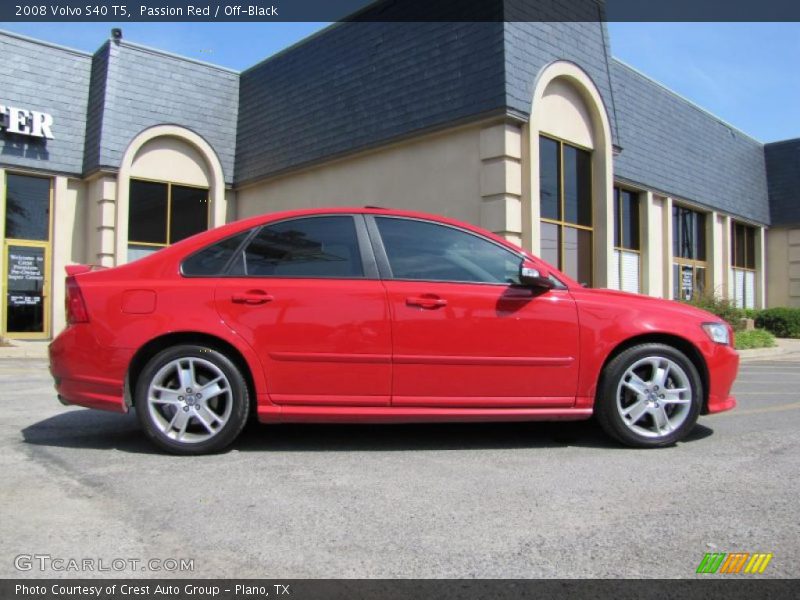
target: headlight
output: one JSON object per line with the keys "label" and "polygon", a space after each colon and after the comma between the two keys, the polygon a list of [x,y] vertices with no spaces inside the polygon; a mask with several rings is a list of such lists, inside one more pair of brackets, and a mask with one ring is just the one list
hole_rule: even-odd
{"label": "headlight", "polygon": [[723,323],[703,323],[702,327],[710,339],[715,343],[729,345],[730,343],[730,338],[729,327]]}

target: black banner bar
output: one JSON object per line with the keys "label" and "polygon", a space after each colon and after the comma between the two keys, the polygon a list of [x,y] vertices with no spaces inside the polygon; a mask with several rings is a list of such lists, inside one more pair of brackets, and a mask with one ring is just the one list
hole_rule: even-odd
{"label": "black banner bar", "polygon": [[779,600],[800,597],[800,580],[775,580],[753,579],[749,576],[731,577],[712,575],[706,578],[694,580],[402,580],[300,580],[294,579],[236,580],[186,579],[158,580],[105,579],[57,580],[0,580],[0,598],[11,600],[261,600],[269,599],[302,600],[420,600],[430,598],[441,600],[498,600],[583,599],[694,600],[749,600],[753,598]]}
{"label": "black banner bar", "polygon": [[113,22],[121,24],[129,22],[200,21],[242,22],[255,21],[329,22],[352,19],[363,21],[468,21],[684,21],[800,21],[800,3],[796,0],[635,0],[380,0],[376,1],[362,0],[4,0],[0,5],[0,22]]}

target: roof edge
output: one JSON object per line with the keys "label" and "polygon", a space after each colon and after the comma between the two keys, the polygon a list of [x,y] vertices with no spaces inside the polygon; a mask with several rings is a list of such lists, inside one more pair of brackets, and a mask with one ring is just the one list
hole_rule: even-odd
{"label": "roof edge", "polygon": [[2,29],[0,29],[0,34],[27,42],[67,52],[85,58],[91,58],[94,54],[66,46],[47,41],[22,34]]}

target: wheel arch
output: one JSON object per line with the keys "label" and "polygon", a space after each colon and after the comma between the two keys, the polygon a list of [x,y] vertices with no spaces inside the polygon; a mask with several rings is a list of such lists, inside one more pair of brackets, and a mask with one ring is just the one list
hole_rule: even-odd
{"label": "wheel arch", "polygon": [[646,343],[658,343],[670,346],[681,352],[690,360],[697,370],[701,380],[703,391],[701,414],[706,414],[709,395],[709,385],[710,379],[707,364],[698,348],[691,342],[685,338],[673,334],[659,333],[646,333],[626,339],[613,348],[604,361],[598,375],[595,395],[601,392],[607,365],[617,356],[629,348]]}
{"label": "wheel arch", "polygon": [[226,355],[240,370],[245,380],[251,400],[251,410],[255,411],[257,404],[256,386],[251,368],[241,351],[229,342],[215,335],[198,332],[184,331],[186,332],[172,332],[152,339],[139,348],[131,360],[125,380],[125,402],[130,407],[134,405],[136,383],[140,374],[149,360],[164,349],[181,344],[195,344],[208,346]]}

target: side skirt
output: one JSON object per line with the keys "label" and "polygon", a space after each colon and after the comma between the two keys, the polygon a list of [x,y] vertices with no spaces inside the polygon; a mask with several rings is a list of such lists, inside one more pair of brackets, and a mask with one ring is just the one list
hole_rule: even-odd
{"label": "side skirt", "polygon": [[318,423],[332,422],[343,423],[388,423],[496,421],[539,421],[584,420],[589,419],[593,412],[591,408],[506,408],[496,409],[401,407],[353,407],[331,406],[291,406],[259,405],[257,411],[259,421],[263,423],[282,423],[295,422]]}

